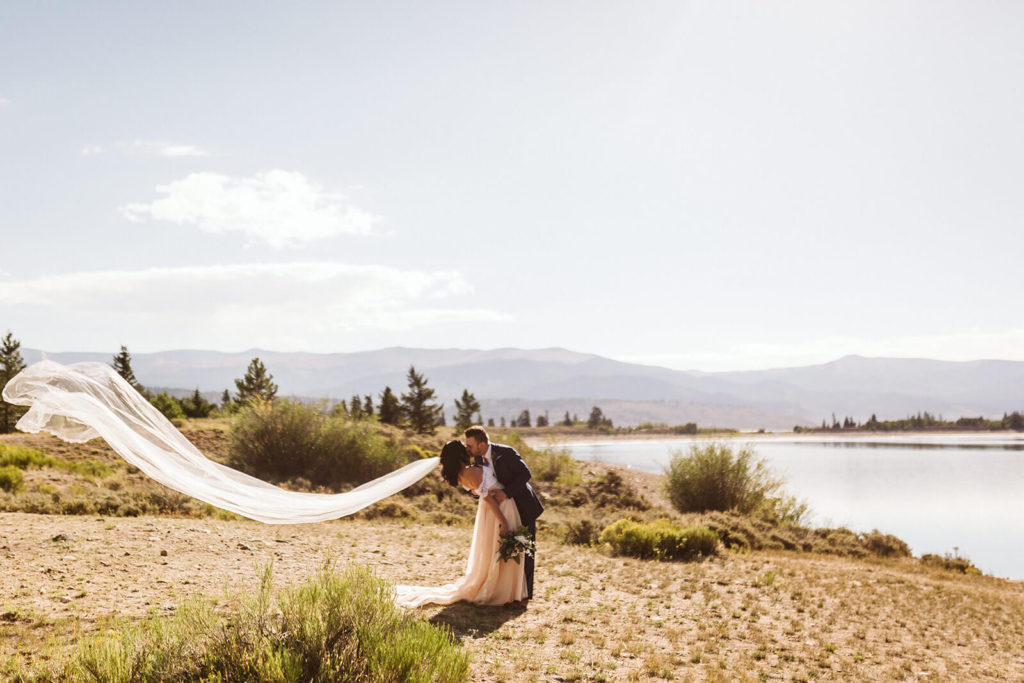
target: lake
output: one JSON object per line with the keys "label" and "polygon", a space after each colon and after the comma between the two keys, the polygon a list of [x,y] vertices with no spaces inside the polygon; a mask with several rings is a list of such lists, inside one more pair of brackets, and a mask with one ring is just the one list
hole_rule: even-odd
{"label": "lake", "polygon": [[[915,555],[959,551],[986,574],[1024,580],[1024,434],[980,434],[958,435],[824,435],[781,437],[741,436],[728,439],[738,446],[749,444],[787,483],[786,490],[810,504],[813,526],[844,526],[857,531],[878,530],[896,535],[908,543]],[[674,451],[687,450],[698,438],[662,440],[621,440],[568,443],[564,445],[579,459],[627,465],[639,470],[663,473]]]}

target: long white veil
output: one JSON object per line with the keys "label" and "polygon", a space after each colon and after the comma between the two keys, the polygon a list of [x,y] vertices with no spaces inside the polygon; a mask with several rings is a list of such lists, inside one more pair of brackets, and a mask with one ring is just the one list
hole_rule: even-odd
{"label": "long white veil", "polygon": [[2,397],[9,403],[31,407],[16,425],[18,429],[29,433],[48,432],[69,442],[84,442],[100,436],[124,459],[158,482],[200,500],[258,521],[275,524],[319,522],[352,514],[415,483],[436,467],[438,457],[419,460],[350,491],[338,494],[318,494],[288,491],[207,459],[152,405],[110,367],[101,363],[80,363],[67,366],[45,359],[23,370],[4,387]]}

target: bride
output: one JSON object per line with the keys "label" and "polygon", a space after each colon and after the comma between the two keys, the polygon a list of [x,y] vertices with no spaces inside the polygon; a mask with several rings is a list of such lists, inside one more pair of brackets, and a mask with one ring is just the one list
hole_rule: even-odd
{"label": "bride", "polygon": [[468,451],[462,442],[453,439],[444,446],[441,453],[442,477],[453,486],[460,486],[480,496],[465,573],[457,582],[437,587],[397,585],[396,603],[406,607],[416,607],[426,604],[451,604],[462,600],[485,605],[499,605],[522,600],[528,596],[523,562],[501,561],[498,556],[500,541],[499,535],[518,528],[520,524],[520,516],[515,501],[508,496],[500,505],[490,493],[504,487],[494,477],[492,469],[472,465]]}

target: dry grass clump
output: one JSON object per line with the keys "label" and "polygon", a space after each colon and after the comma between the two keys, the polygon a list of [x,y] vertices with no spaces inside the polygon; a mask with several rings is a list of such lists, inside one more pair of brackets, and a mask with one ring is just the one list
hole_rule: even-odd
{"label": "dry grass clump", "polygon": [[339,574],[327,566],[302,584],[272,591],[270,566],[263,568],[258,591],[234,596],[227,610],[215,610],[215,601],[198,597],[181,605],[171,616],[155,616],[117,632],[111,630],[79,640],[67,659],[53,666],[7,671],[14,681],[138,681],[142,682],[201,681],[388,681],[462,681],[468,678],[469,655],[446,631],[411,617],[393,604],[393,587],[365,568],[351,567]]}

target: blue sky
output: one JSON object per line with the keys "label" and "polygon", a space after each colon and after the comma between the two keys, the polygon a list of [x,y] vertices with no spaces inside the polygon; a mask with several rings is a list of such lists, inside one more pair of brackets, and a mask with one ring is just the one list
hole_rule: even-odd
{"label": "blue sky", "polygon": [[9,329],[28,346],[54,351],[112,351],[124,343],[135,352],[182,348],[354,351],[389,346],[491,348],[555,346],[683,369],[741,369],[823,362],[847,354],[1024,360],[1024,316],[1016,305],[1024,283],[1024,126],[1024,5],[1010,2],[553,2],[502,3],[6,2],[0,15],[0,332]]}

